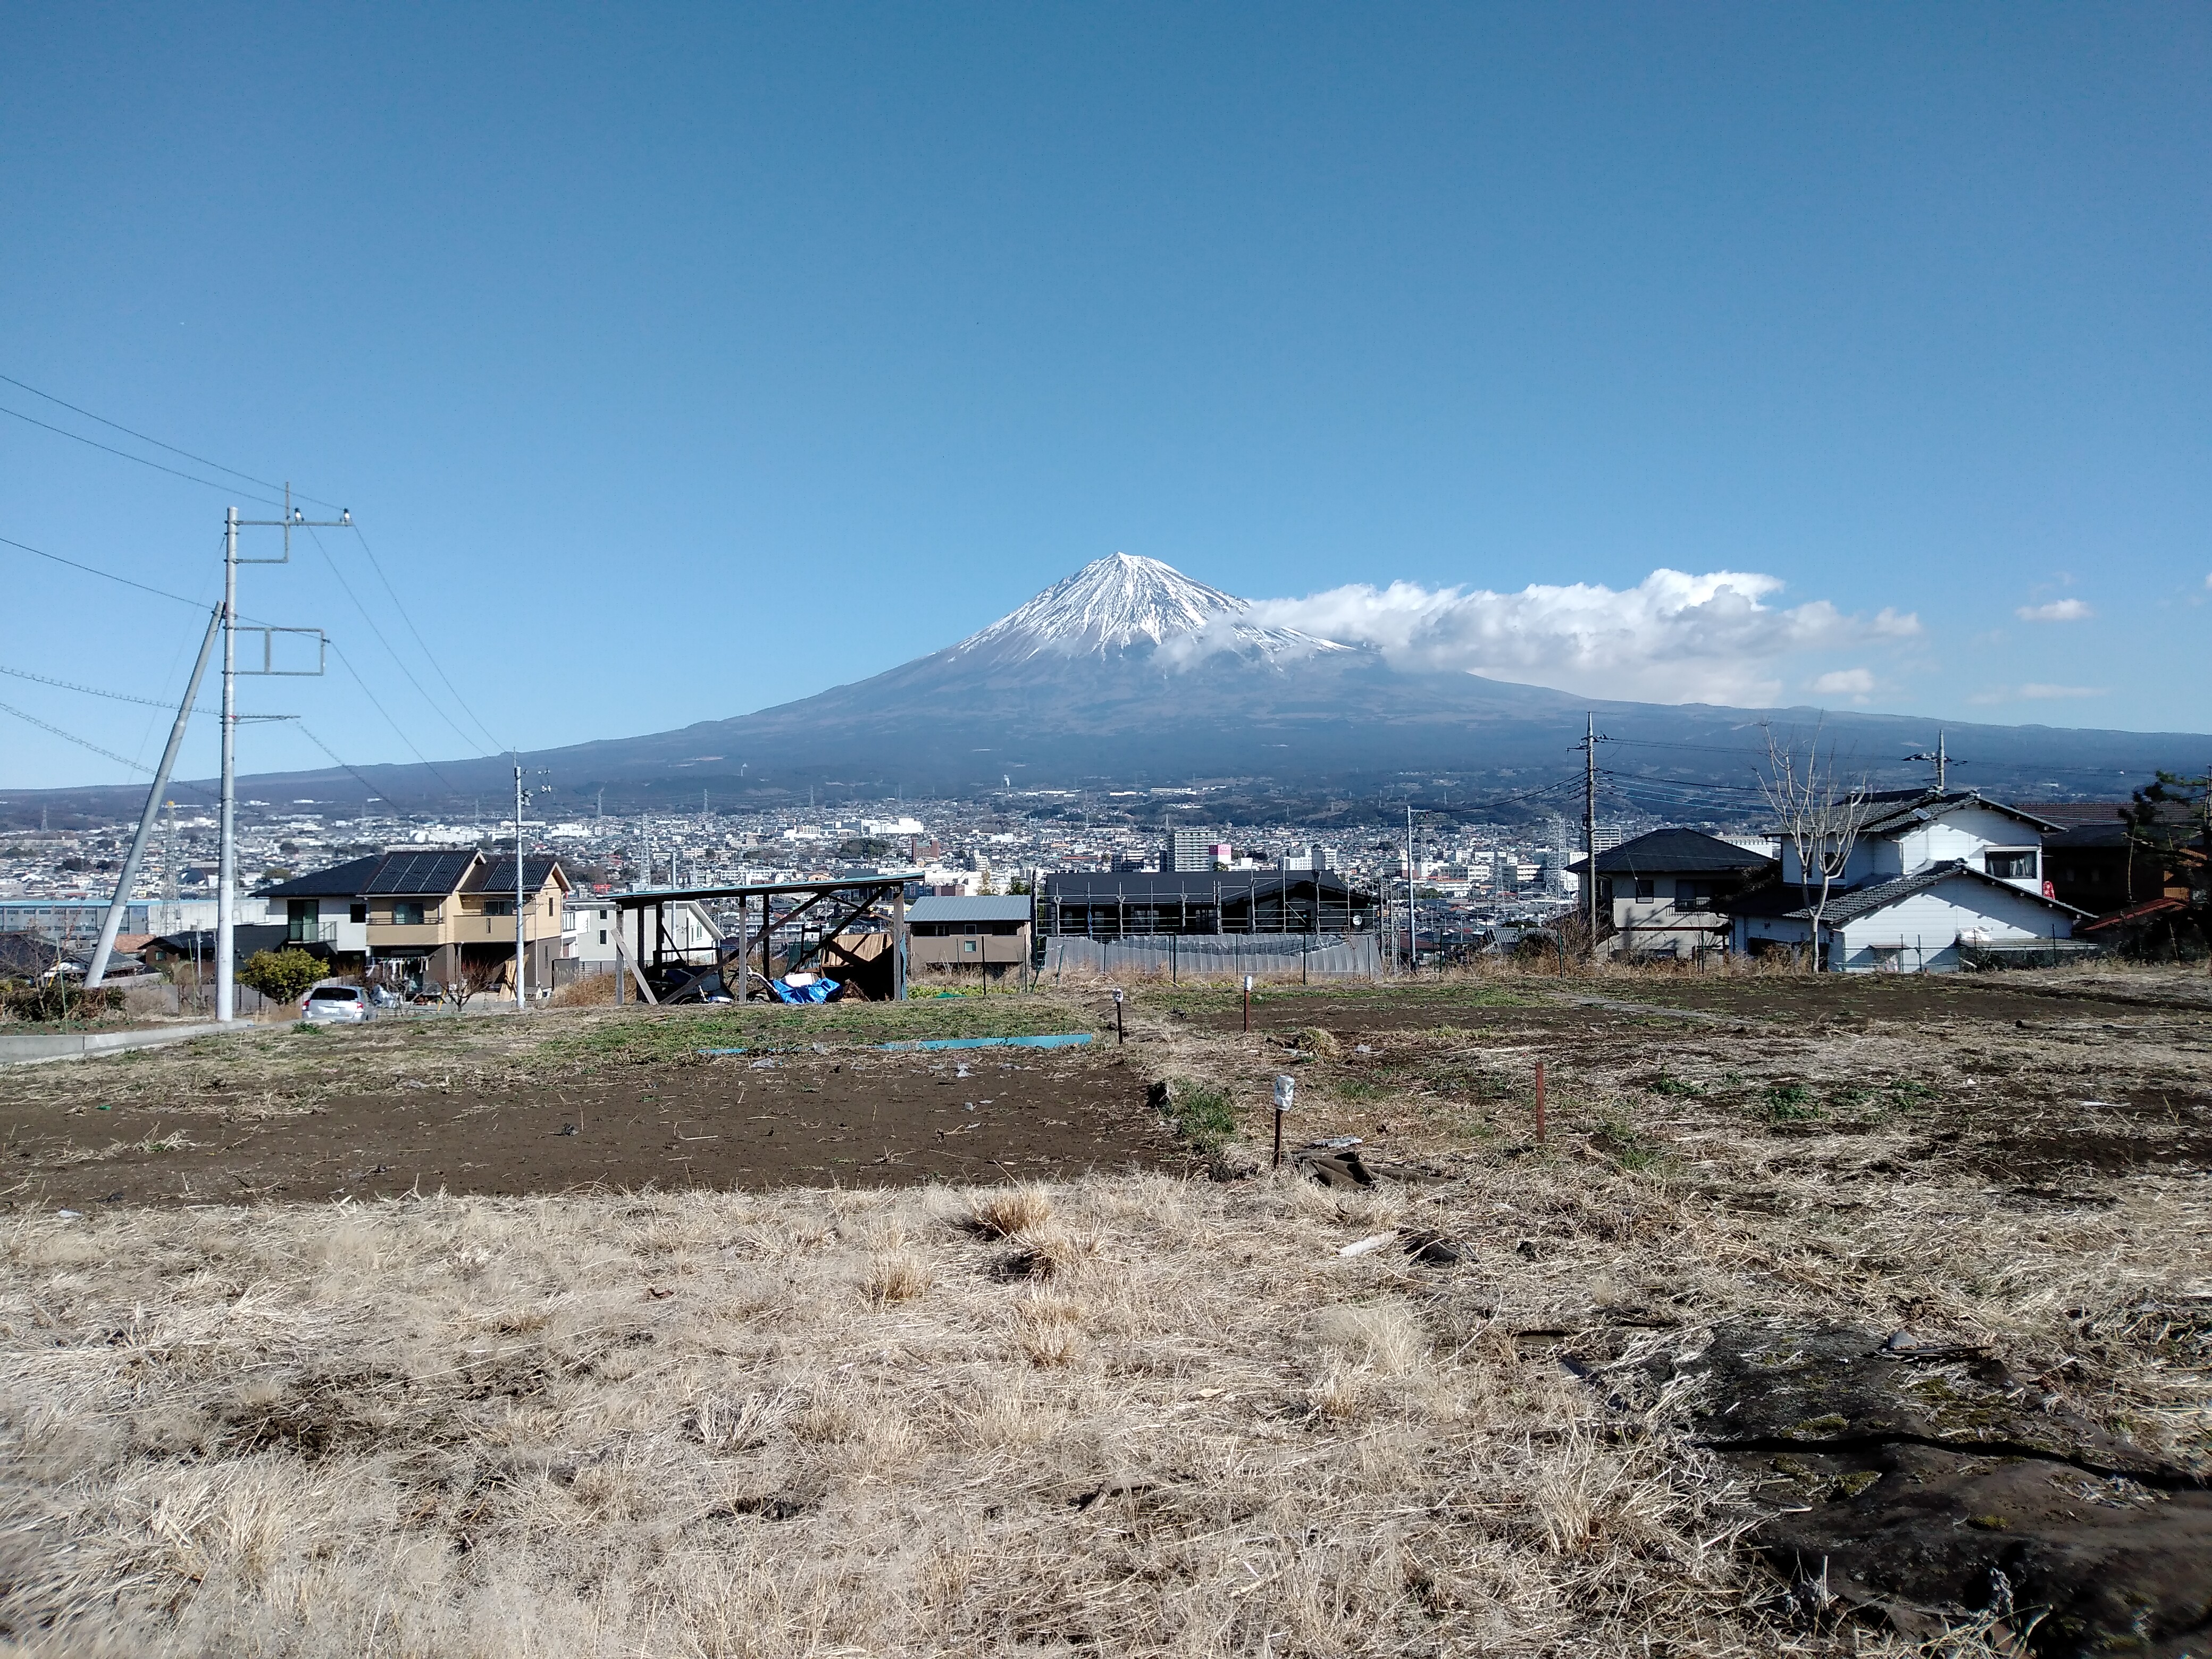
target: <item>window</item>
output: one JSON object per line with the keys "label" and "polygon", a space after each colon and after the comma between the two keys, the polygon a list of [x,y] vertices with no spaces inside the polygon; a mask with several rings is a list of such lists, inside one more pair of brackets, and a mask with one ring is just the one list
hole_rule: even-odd
{"label": "window", "polygon": [[963,953],[975,953],[978,950],[978,943],[975,938],[970,937],[963,939],[962,943]]}
{"label": "window", "polygon": [[486,900],[483,913],[486,917],[512,917],[515,913],[515,901],[510,898]]}
{"label": "window", "polygon": [[356,924],[366,923],[368,917],[368,907],[366,903],[357,902],[349,905],[349,921]]}
{"label": "window", "polygon": [[1654,878],[1637,878],[1634,882],[1634,898],[1638,901],[1650,901],[1656,897],[1656,884]]}
{"label": "window", "polygon": [[2032,850],[1991,850],[1985,854],[1985,869],[1990,876],[2002,879],[2033,879],[2036,874],[2037,854]]}
{"label": "window", "polygon": [[1701,910],[1709,908],[1712,898],[1710,888],[1692,881],[1682,880],[1675,884],[1674,907],[1680,910]]}
{"label": "window", "polygon": [[394,901],[392,907],[392,924],[396,926],[420,926],[425,924],[424,902],[418,901]]}
{"label": "window", "polygon": [[598,931],[598,943],[604,947],[608,942],[608,931],[603,928]]}

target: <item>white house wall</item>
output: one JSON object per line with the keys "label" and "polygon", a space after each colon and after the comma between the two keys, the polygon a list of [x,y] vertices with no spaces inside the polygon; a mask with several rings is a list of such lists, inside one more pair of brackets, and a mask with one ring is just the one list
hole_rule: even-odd
{"label": "white house wall", "polygon": [[[1996,944],[2071,938],[2071,919],[2009,884],[1996,885],[1961,875],[1832,929],[1832,968],[1840,971],[1956,971],[1961,965],[1957,947],[1959,935],[1979,933],[1983,942]],[[1803,945],[1811,940],[1811,923],[1797,918],[1752,916],[1738,919],[1734,947],[1745,951],[1755,939]],[[1893,961],[1877,952],[1900,951]]]}
{"label": "white house wall", "polygon": [[[1914,872],[1938,861],[1963,860],[1980,869],[1982,855],[1991,848],[2014,849],[2039,848],[2039,836],[2026,824],[1990,807],[1967,805],[1955,807],[1935,823],[1917,823],[1896,836],[1863,837],[1854,845],[1845,872],[1833,884],[1839,889]],[[1784,842],[1781,878],[1787,884],[1798,884],[1800,864],[1795,845]],[[2035,876],[2015,884],[2028,890],[2040,891],[2040,855]]]}

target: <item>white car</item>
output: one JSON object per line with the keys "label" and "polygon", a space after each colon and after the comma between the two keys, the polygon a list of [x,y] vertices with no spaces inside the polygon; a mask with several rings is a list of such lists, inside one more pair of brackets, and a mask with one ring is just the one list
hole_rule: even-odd
{"label": "white car", "polygon": [[372,1006],[367,994],[360,986],[325,982],[310,988],[301,1000],[301,1018],[310,1023],[366,1023],[372,1018]]}

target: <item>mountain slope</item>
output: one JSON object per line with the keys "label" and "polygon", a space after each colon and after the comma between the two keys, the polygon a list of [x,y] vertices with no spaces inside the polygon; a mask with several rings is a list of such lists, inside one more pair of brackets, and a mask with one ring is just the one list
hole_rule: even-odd
{"label": "mountain slope", "polygon": [[[1763,720],[1805,735],[1817,726],[1849,769],[1893,784],[1921,775],[1902,757],[1934,744],[1940,723],[1931,718],[1598,702],[1467,674],[1395,670],[1376,652],[1248,621],[1248,604],[1152,560],[1117,554],[1090,565],[959,643],[869,678],[779,707],[641,737],[591,742],[526,756],[565,793],[605,793],[608,803],[781,798],[827,784],[864,794],[961,794],[1004,787],[1142,787],[1204,778],[1265,779],[1293,789],[1403,792],[1402,772],[1438,773],[1507,795],[1576,774],[1585,718],[1594,711],[1606,736],[1609,799],[1713,811],[1745,807],[1753,762],[1764,753]],[[2154,768],[2199,765],[2212,740],[2199,736],[1952,724],[1949,748],[1966,760],[1960,781],[2023,798],[2123,796]],[[417,765],[256,775],[249,793],[356,800],[368,784],[401,807],[431,809],[511,787],[508,760],[441,761],[442,781]],[[41,802],[114,812],[131,809],[143,790],[10,792],[0,811],[33,822]]]}

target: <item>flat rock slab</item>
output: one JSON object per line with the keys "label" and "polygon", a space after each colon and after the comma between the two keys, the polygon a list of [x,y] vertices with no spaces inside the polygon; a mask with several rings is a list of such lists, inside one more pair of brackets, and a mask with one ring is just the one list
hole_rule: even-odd
{"label": "flat rock slab", "polygon": [[1752,1538],[1781,1571],[1916,1638],[1938,1635],[1947,1622],[1992,1613],[2017,1650],[2050,1656],[2129,1654],[2166,1659],[2204,1654],[2212,1638],[2212,1496],[2196,1477],[2045,1403],[1979,1349],[1899,1344],[1863,1330],[1743,1321],[1650,1364],[1652,1382],[1686,1390],[1692,1434],[1731,1462],[1771,1512]]}

